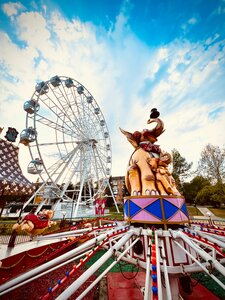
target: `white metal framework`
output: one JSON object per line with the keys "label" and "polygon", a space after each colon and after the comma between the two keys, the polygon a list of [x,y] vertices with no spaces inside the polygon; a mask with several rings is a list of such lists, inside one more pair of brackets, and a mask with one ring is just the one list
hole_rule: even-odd
{"label": "white metal framework", "polygon": [[[74,260],[75,264],[70,272],[59,281],[44,295],[40,299],[46,300],[55,295],[54,299],[60,300],[69,299],[109,258],[113,258],[104,271],[97,275],[95,280],[91,284],[87,284],[85,288],[75,299],[83,299],[102,278],[110,271],[113,266],[121,261],[132,264],[145,270],[145,282],[143,300],[177,300],[182,299],[178,287],[178,280],[184,277],[186,281],[191,273],[202,272],[206,274],[220,286],[225,291],[225,285],[218,277],[218,273],[225,277],[225,256],[223,250],[225,246],[224,229],[213,229],[209,232],[205,232],[199,227],[194,226],[176,230],[171,229],[167,230],[149,228],[145,229],[141,227],[131,227],[123,222],[111,222],[105,225],[94,226],[36,237],[36,242],[39,248],[42,242],[48,240],[49,244],[57,238],[61,240],[70,237],[77,239],[87,239],[84,243],[78,244],[78,246],[57,257],[38,266],[8,281],[0,286],[0,296],[8,293],[13,290],[56,270]],[[89,261],[89,259],[102,249],[103,247],[106,251],[98,259],[67,287],[63,283],[78,270]],[[57,298],[55,293],[58,289],[61,289]],[[213,274],[217,272],[217,277]],[[194,288],[190,284],[190,289]]]}
{"label": "white metal framework", "polygon": [[108,184],[108,179],[111,173],[111,144],[108,129],[102,112],[94,98],[88,90],[80,83],[74,79],[63,76],[54,76],[49,80],[38,83],[30,100],[25,102],[24,109],[27,113],[26,120],[26,128],[21,133],[20,138],[20,142],[28,146],[30,153],[32,159],[28,167],[28,172],[32,174],[38,174],[41,178],[43,184],[39,189],[36,194],[41,196],[48,203],[56,199],[75,203],[75,217],[77,212],[79,204],[83,202],[85,204],[93,202],[94,195],[103,193]]}

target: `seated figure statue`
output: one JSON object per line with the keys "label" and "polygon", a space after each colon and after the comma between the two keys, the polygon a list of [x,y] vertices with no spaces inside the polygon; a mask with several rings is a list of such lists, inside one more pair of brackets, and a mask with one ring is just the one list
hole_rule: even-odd
{"label": "seated figure statue", "polygon": [[177,189],[176,184],[171,172],[169,170],[168,166],[172,161],[172,156],[170,153],[163,151],[160,152],[160,157],[158,158],[151,158],[149,162],[150,165],[153,172],[155,173],[156,185],[160,195],[180,195],[180,193]]}

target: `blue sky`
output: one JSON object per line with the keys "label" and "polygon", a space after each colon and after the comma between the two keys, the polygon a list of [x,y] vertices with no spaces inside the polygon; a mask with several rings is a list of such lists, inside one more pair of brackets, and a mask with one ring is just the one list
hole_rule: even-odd
{"label": "blue sky", "polygon": [[[166,131],[159,139],[158,143],[162,149],[170,151],[175,147],[189,161],[197,162],[204,147],[208,143],[224,147],[225,143],[225,31],[225,0],[190,0],[186,1],[176,0],[117,0],[93,1],[89,0],[39,1],[4,1],[0,0],[0,38],[1,42],[0,55],[1,94],[0,103],[0,127],[15,127],[20,132],[25,126],[25,115],[23,111],[23,104],[33,93],[36,82],[48,79],[57,74],[71,77],[80,82],[92,93],[102,110],[109,128],[113,153],[112,175],[121,175],[125,173],[128,159],[133,150],[131,146],[119,132],[119,126],[128,131],[142,130],[147,127],[146,123],[151,108],[157,107],[165,124]],[[21,165],[26,164],[26,155],[21,154]],[[25,153],[24,149],[20,152]]]}

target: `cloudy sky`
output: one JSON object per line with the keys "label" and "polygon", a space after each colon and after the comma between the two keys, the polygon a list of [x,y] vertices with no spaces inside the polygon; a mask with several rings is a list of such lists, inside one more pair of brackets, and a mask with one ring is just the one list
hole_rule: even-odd
{"label": "cloudy sky", "polygon": [[[22,104],[32,96],[36,83],[50,78],[55,75],[71,77],[80,82],[90,91],[100,106],[108,125],[112,146],[112,176],[124,175],[129,157],[134,149],[120,132],[119,127],[131,132],[148,128],[147,121],[151,108],[156,107],[160,111],[166,130],[157,140],[162,149],[170,151],[175,148],[190,162],[196,164],[200,157],[200,153],[207,143],[224,147],[225,141],[225,0],[112,0],[17,1],[0,1],[0,61],[1,87],[0,110],[0,127],[4,127],[3,136],[8,127],[15,127],[20,133],[25,127],[25,114]],[[27,175],[25,166],[29,160],[25,146],[20,144],[20,160],[24,175]]]}

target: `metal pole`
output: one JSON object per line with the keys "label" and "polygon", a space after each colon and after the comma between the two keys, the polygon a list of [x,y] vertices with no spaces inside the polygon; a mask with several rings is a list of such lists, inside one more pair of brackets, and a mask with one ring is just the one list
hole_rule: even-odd
{"label": "metal pole", "polygon": [[155,243],[156,257],[156,261],[157,275],[158,291],[158,299],[161,300],[163,299],[162,292],[162,286],[161,275],[160,260],[159,245],[157,231],[156,229],[155,234]]}
{"label": "metal pole", "polygon": [[0,294],[1,295],[5,294],[24,285],[37,279],[65,265],[86,255],[92,251],[91,249],[90,249],[85,252],[82,253],[77,256],[70,259],[55,266],[49,269],[26,280],[21,283],[18,284]]}
{"label": "metal pole", "polygon": [[107,184],[110,190],[112,197],[114,201],[114,203],[116,207],[118,213],[120,213],[120,212],[117,205],[113,192],[111,187],[109,183],[109,180],[107,180]]}
{"label": "metal pole", "polygon": [[210,242],[217,244],[219,247],[224,248],[225,248],[225,242],[224,242],[220,240],[219,241],[219,236],[217,240],[217,237],[214,235],[213,237],[210,233],[206,232],[201,232],[203,231],[196,230],[196,231],[198,234],[200,236],[205,239],[206,239]]}
{"label": "metal pole", "polygon": [[[197,245],[191,240],[188,239],[183,232],[179,231],[177,232],[173,232],[171,229],[170,231],[174,239],[178,238],[180,238],[184,241],[197,253],[207,262],[212,264],[221,274],[225,276],[225,269],[217,260],[212,257]],[[225,290],[225,285],[220,281],[212,274],[210,274],[209,270],[200,262],[189,252],[183,247],[175,240],[174,241],[174,243],[179,247],[189,256],[209,275],[215,281]]]}
{"label": "metal pole", "polygon": [[150,259],[151,253],[151,246],[149,243],[147,251],[146,269],[145,283],[145,287],[144,300],[150,300],[150,290],[151,292],[150,287],[150,268],[151,262],[150,264],[151,257]]}
{"label": "metal pole", "polygon": [[42,265],[19,276],[18,277],[11,280],[0,286],[0,296],[4,293],[6,293],[15,288],[15,286],[36,275],[64,261],[75,256],[75,255],[79,254],[83,251],[101,241],[105,239],[107,235],[108,234],[115,232],[113,230],[108,233],[106,233],[92,239],[86,242],[80,246],[48,262]]}
{"label": "metal pole", "polygon": [[105,270],[95,281],[90,284],[92,285],[89,285],[87,289],[84,291],[83,292],[76,300],[80,300],[83,299],[84,296],[99,282],[110,270],[113,266],[117,264],[117,262],[121,260],[124,255],[128,252],[130,248],[132,248],[135,243],[141,238],[139,236],[138,238],[134,240],[128,248],[126,248],[126,250],[120,254],[116,261],[115,261],[107,268]]}
{"label": "metal pole", "polygon": [[[206,252],[193,242],[192,240],[188,239],[184,233],[180,231],[179,231],[175,233],[175,238],[179,238],[180,237],[182,239],[192,248],[203,258],[204,258],[206,262],[211,260],[217,270],[223,275],[225,276],[225,268],[217,261],[219,260],[214,259]],[[173,236],[174,238],[174,235]]]}
{"label": "metal pole", "polygon": [[[166,290],[166,300],[172,300],[172,298],[170,284],[168,273],[166,262],[166,257],[165,253],[164,244],[161,239],[160,241],[159,239],[159,244],[161,245],[159,245],[161,252],[161,258],[163,262],[163,266],[165,282]],[[158,236],[157,237],[158,239]]]}
{"label": "metal pole", "polygon": [[[85,179],[83,176],[82,181],[81,183],[80,181],[80,189],[77,201],[75,210],[74,215],[75,219],[77,215],[80,202],[83,188]],[[86,176],[86,171],[85,174]]]}
{"label": "metal pole", "polygon": [[115,245],[111,248],[97,261],[88,269],[72,284],[62,293],[55,299],[58,300],[63,300],[67,299],[74,294],[77,289],[95,272],[99,269],[100,266],[104,263],[113,255],[114,251],[118,250],[119,249],[132,237],[134,233],[133,231],[130,231],[122,237]]}

